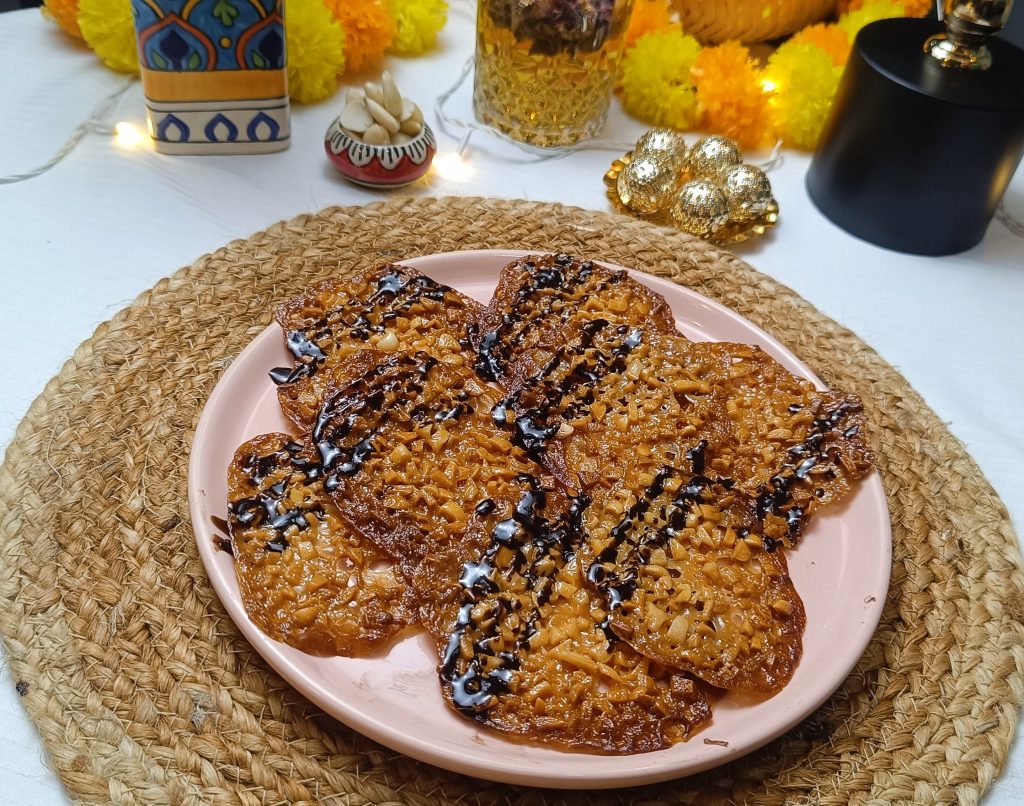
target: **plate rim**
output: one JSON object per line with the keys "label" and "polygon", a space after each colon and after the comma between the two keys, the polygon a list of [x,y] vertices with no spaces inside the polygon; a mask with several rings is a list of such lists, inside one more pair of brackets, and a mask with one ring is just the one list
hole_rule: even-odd
{"label": "plate rim", "polygon": [[[891,572],[892,537],[888,503],[877,469],[861,481],[856,494],[871,493],[882,551],[877,560],[882,571],[875,579],[865,603],[861,630],[840,661],[820,676],[826,681],[816,688],[816,693],[754,741],[727,747],[701,745],[707,756],[697,763],[643,764],[658,753],[630,754],[604,754],[546,748],[569,756],[594,758],[596,771],[544,773],[515,767],[514,749],[530,744],[488,730],[488,737],[506,743],[513,755],[503,764],[464,758],[455,760],[441,748],[362,712],[359,708],[338,697],[292,665],[281,644],[265,635],[249,618],[240,602],[235,599],[218,569],[216,555],[204,507],[205,495],[196,482],[204,454],[203,439],[234,374],[259,353],[264,341],[281,338],[277,323],[271,323],[247,343],[219,378],[200,415],[190,449],[188,472],[188,501],[193,530],[203,567],[223,607],[246,639],[261,656],[299,694],[356,731],[381,744],[416,759],[450,771],[497,782],[535,787],[580,788],[624,787],[656,783],[685,777],[719,766],[763,747],[810,715],[835,692],[860,660],[877,628],[884,606]],[[596,258],[593,260],[611,268],[621,268],[656,291],[688,296],[765,340],[761,346],[777,359],[780,355],[820,388],[826,387],[819,377],[782,343],[737,312],[687,287],[657,276]],[[536,250],[484,249],[448,251],[395,260],[426,272],[456,255],[463,260],[477,257],[514,259],[543,252]],[[615,772],[601,768],[614,759],[628,759],[633,763]],[[700,741],[700,733],[691,741]]]}

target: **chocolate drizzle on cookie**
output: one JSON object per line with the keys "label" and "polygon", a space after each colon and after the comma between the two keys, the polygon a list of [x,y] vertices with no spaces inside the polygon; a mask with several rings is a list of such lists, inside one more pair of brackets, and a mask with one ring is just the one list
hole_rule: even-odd
{"label": "chocolate drizzle on cookie", "polygon": [[[861,404],[844,398],[816,416],[805,440],[787,450],[787,460],[770,480],[758,490],[754,503],[754,513],[761,524],[771,515],[785,520],[788,540],[796,542],[806,525],[807,513],[804,507],[793,503],[796,488],[812,484],[812,473],[818,466],[824,466],[823,474],[826,479],[835,479],[836,472],[833,468],[839,464],[838,454],[831,441],[839,434],[844,439],[850,439],[859,433],[859,425],[843,426],[849,417],[862,411]],[[824,492],[819,489],[814,492],[815,498],[821,498]]]}
{"label": "chocolate drizzle on cookie", "polygon": [[375,450],[375,442],[387,424],[397,417],[407,416],[418,425],[451,423],[474,411],[470,394],[465,388],[451,388],[433,400],[423,398],[424,388],[432,370],[440,365],[437,359],[422,353],[388,355],[347,387],[328,396],[318,414],[312,429],[311,438],[319,453],[325,478],[325,489],[331,493],[340,486],[345,478],[356,475]]}
{"label": "chocolate drizzle on cookie", "polygon": [[643,334],[640,329],[623,326],[611,327],[607,320],[597,319],[584,324],[580,335],[574,342],[558,350],[542,370],[516,391],[499,402],[493,411],[493,418],[498,425],[514,428],[513,442],[535,456],[541,454],[549,440],[557,435],[562,425],[574,419],[595,402],[595,388],[607,375],[624,371],[628,355],[643,343]]}
{"label": "chocolate drizzle on cookie", "polygon": [[525,272],[513,302],[496,327],[480,335],[478,339],[476,370],[486,380],[497,381],[505,375],[511,355],[525,334],[542,322],[548,327],[561,327],[579,308],[574,299],[579,287],[597,279],[592,288],[588,288],[587,296],[592,297],[623,281],[627,276],[624,272],[601,269],[599,278],[595,273],[595,264],[590,261],[578,261],[564,254],[522,260],[515,264],[520,270]]}
{"label": "chocolate drizzle on cookie", "polygon": [[386,357],[346,388],[335,392],[324,402],[312,429],[311,438],[319,453],[325,475],[325,488],[329,493],[338,488],[346,477],[356,475],[374,451],[374,440],[398,409],[416,406],[427,377],[439,361],[424,354],[408,355],[400,354]]}
{"label": "chocolate drizzle on cookie", "polygon": [[[302,456],[302,444],[290,442],[279,450],[261,455],[253,453],[245,457],[240,465],[250,485],[258,490],[255,494],[229,502],[228,507],[229,525],[234,528],[261,529],[271,534],[265,546],[268,551],[280,553],[289,547],[288,536],[289,530],[303,531],[309,527],[308,515],[324,516],[323,507],[317,500],[305,498],[297,504],[290,495],[292,484],[315,482],[320,476],[319,464]],[[278,478],[272,484],[264,485],[271,478]]]}
{"label": "chocolate drizzle on cookie", "polygon": [[291,384],[316,372],[334,346],[335,334],[344,332],[347,338],[359,341],[367,341],[371,334],[383,332],[389,323],[422,299],[442,302],[448,289],[426,276],[395,266],[378,278],[375,291],[367,298],[352,298],[345,305],[330,309],[321,317],[302,329],[288,331],[285,343],[297,362],[293,368],[281,367],[270,370],[270,378],[277,385]]}
{"label": "chocolate drizzle on cookie", "polygon": [[[566,512],[551,521],[546,515],[547,493],[536,477],[521,474],[516,480],[524,489],[508,517],[493,524],[488,545],[479,558],[463,564],[459,580],[462,591],[462,603],[440,665],[440,675],[455,707],[479,720],[496,697],[508,692],[513,673],[520,667],[522,653],[527,651],[543,610],[553,592],[555,579],[573,556],[574,548],[581,535],[583,512],[589,501],[584,497],[574,498]],[[488,499],[477,506],[476,511],[494,512]]]}
{"label": "chocolate drizzle on cookie", "polygon": [[[681,479],[681,473],[673,467],[664,467],[626,512],[621,519],[609,532],[610,541],[587,570],[587,580],[606,596],[609,609],[613,611],[618,609],[635,594],[640,567],[648,563],[654,550],[663,547],[685,527],[687,514],[692,507],[708,497],[714,481],[700,474],[692,476],[679,486],[674,496],[667,501],[659,503],[665,493],[668,479]],[[648,513],[655,505],[660,505],[659,515],[663,525],[655,530],[643,523]]]}

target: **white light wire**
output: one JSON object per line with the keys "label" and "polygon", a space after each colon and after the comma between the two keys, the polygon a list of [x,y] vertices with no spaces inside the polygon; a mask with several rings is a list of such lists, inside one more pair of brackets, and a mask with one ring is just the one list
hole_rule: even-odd
{"label": "white light wire", "polygon": [[87,119],[79,125],[59,151],[45,163],[27,172],[0,177],[0,185],[16,183],[37,177],[52,169],[74,150],[82,139],[90,132],[100,134],[111,135],[115,132],[106,122],[106,118],[116,107],[120,100],[138,78],[132,75],[121,87],[101,100]]}
{"label": "white light wire", "polygon": [[995,214],[995,218],[1001,223],[1013,234],[1024,239],[1024,222],[1011,215],[1006,206],[1004,197],[998,204]]}

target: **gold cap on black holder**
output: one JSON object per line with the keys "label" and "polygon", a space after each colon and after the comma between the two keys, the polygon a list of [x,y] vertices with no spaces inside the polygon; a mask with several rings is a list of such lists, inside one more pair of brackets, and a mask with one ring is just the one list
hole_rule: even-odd
{"label": "gold cap on black holder", "polygon": [[941,9],[946,31],[931,37],[924,43],[924,51],[945,66],[966,69],[988,69],[992,63],[991,52],[985,43],[1003,28],[1009,16],[1013,0],[942,0]]}

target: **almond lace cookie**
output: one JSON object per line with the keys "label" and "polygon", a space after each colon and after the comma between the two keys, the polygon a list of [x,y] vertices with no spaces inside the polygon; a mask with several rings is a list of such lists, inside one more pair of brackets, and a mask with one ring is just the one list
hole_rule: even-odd
{"label": "almond lace cookie", "polygon": [[268,434],[254,438],[238,448],[228,472],[228,524],[241,594],[247,614],[267,635],[315,655],[360,655],[380,648],[416,621],[416,612],[408,586],[388,556],[344,523],[324,488],[319,456],[312,447],[285,434]]}
{"label": "almond lace cookie", "polygon": [[584,517],[585,535],[577,549],[577,559],[589,582],[606,596],[612,629],[641,653],[670,667],[687,671],[708,683],[725,689],[762,693],[777,693],[789,680],[801,656],[801,637],[805,623],[804,608],[789,576],[784,552],[767,548],[741,495],[728,484],[666,466],[653,477],[625,478],[617,488],[596,498]]}
{"label": "almond lace cookie", "polygon": [[682,739],[710,717],[707,689],[683,674],[640,656],[607,629],[607,615],[582,580],[574,558],[585,499],[575,499],[543,479],[542,470],[509,442],[489,415],[499,395],[465,368],[445,365],[423,354],[393,355],[367,351],[352,358],[365,372],[346,387],[331,387],[311,436],[324,458],[325,486],[350,524],[395,555],[411,580],[423,617],[441,652],[439,670],[444,697],[459,711],[500,731],[557,744],[616,752],[640,752],[664,748]]}
{"label": "almond lace cookie", "polygon": [[445,362],[468,363],[472,357],[462,349],[468,346],[468,327],[482,314],[482,305],[409,267],[388,264],[371,269],[346,280],[328,280],[315,285],[303,294],[281,305],[276,312],[276,320],[284,332],[287,346],[295,360],[294,366],[273,369],[270,376],[278,386],[279,403],[285,415],[303,431],[308,431],[320,406],[325,389],[322,372],[326,368],[343,362],[351,353],[370,348],[386,351],[424,351]]}
{"label": "almond lace cookie", "polygon": [[718,399],[699,437],[707,441],[702,453],[709,474],[734,480],[738,491],[752,498],[752,510],[766,539],[793,546],[815,511],[850,494],[860,479],[873,469],[874,456],[865,441],[863,404],[856,396],[833,390],[819,390],[807,379],[798,378],[756,346],[728,343],[708,343],[681,347],[726,355],[729,362],[727,376],[713,381]]}
{"label": "almond lace cookie", "polygon": [[792,545],[816,508],[844,496],[871,467],[872,456],[864,440],[862,404],[853,395],[817,390],[811,382],[795,377],[757,347],[742,344],[693,342],[678,336],[594,319],[585,324],[575,336],[554,350],[546,365],[535,372],[532,361],[516,359],[508,366],[508,394],[495,410],[495,419],[509,431],[512,440],[544,463],[563,483],[586,490],[611,488],[624,478],[654,477],[664,466],[683,467],[689,452],[699,449],[701,464],[750,497],[752,509],[766,537]]}
{"label": "almond lace cookie", "polygon": [[345,366],[326,369],[328,391],[310,435],[322,458],[325,488],[352,527],[398,560],[409,574],[427,553],[442,551],[463,540],[471,517],[494,519],[494,510],[514,504],[520,495],[516,478],[543,472],[520,448],[515,447],[489,414],[501,394],[464,366],[445,364],[425,353],[391,353],[364,351],[350,356]]}
{"label": "almond lace cookie", "polygon": [[441,655],[439,670],[442,694],[455,710],[495,730],[546,743],[616,753],[637,753],[663,749],[687,738],[710,719],[713,690],[683,672],[639,654],[617,636],[600,597],[584,582],[575,553],[582,506],[578,503],[553,522],[546,517],[548,506],[534,504],[543,493],[531,486],[516,507],[492,527],[486,547],[467,560],[465,551],[454,550],[426,559],[416,576],[413,588],[435,592],[421,607],[422,620],[434,637]]}
{"label": "almond lace cookie", "polygon": [[690,344],[682,338],[597,318],[587,322],[555,349],[546,364],[536,371],[529,356],[517,356],[509,365],[504,385],[509,393],[494,410],[494,420],[507,429],[513,441],[542,461],[564,483],[579,490],[612,485],[625,475],[627,468],[640,464],[652,476],[664,465],[682,462],[686,451],[699,440],[699,434],[711,417],[715,399],[712,379],[729,374],[729,357],[701,350],[675,350],[676,345]]}
{"label": "almond lace cookie", "polygon": [[580,260],[565,254],[529,256],[512,262],[503,269],[491,301],[473,332],[473,345],[477,352],[477,371],[487,380],[505,380],[512,360],[528,361],[534,369],[545,366],[553,349],[572,338],[580,327],[595,319],[602,319],[614,326],[646,327],[653,330],[675,333],[675,323],[671,310],[663,297],[632,278],[624,270],[612,270],[590,260]]}

